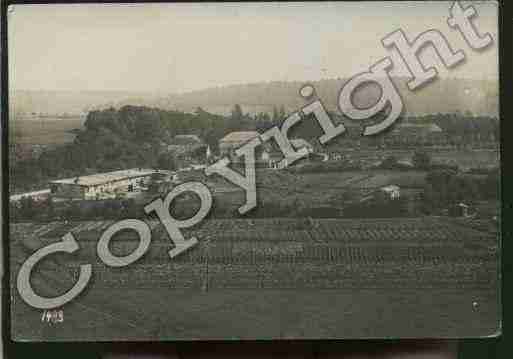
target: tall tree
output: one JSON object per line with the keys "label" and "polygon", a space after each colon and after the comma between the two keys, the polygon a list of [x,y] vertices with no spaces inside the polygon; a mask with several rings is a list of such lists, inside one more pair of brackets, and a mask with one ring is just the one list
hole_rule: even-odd
{"label": "tall tree", "polygon": [[241,106],[237,103],[232,110],[231,112],[230,123],[230,127],[233,131],[235,129],[240,129],[243,125],[244,115]]}

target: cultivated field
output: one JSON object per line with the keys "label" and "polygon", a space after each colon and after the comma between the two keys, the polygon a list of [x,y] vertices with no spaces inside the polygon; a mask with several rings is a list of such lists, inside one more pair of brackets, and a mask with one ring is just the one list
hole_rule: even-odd
{"label": "cultivated field", "polygon": [[85,118],[62,119],[42,118],[40,119],[17,119],[9,123],[10,138],[14,143],[23,144],[28,144],[51,145],[62,144],[72,142],[75,136],[71,131],[78,129],[82,129]]}
{"label": "cultivated field", "polygon": [[[153,240],[149,250],[142,259],[126,268],[107,268],[97,257],[95,249],[98,238],[111,221],[34,224],[11,224],[11,279],[14,284],[21,263],[32,251],[46,243],[54,242],[70,230],[82,246],[76,256],[56,255],[40,264],[34,273],[33,284],[39,293],[53,296],[71,286],[76,277],[78,263],[91,263],[94,267],[94,279],[84,294],[64,307],[65,323],[50,325],[41,322],[41,312],[28,307],[13,289],[13,336],[20,340],[69,340],[120,339],[128,340],[241,338],[248,339],[279,337],[286,338],[409,336],[413,328],[417,336],[480,336],[496,334],[499,319],[498,276],[499,251],[496,231],[472,229],[466,221],[434,218],[361,220],[320,219],[209,220],[186,234],[196,236],[200,244],[172,261],[166,254],[171,246],[162,227],[152,222]],[[112,251],[118,255],[127,255],[137,244],[132,233],[121,233],[112,244]]]}

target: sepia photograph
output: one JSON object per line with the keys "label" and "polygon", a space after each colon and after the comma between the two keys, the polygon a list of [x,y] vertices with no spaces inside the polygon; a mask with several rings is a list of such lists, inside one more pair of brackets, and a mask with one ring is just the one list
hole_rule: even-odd
{"label": "sepia photograph", "polygon": [[497,337],[501,334],[500,269],[501,189],[498,1],[329,1],[311,2],[16,4],[7,9],[8,85],[8,211],[9,303],[10,338],[17,342],[160,341],[310,339],[449,338]]}

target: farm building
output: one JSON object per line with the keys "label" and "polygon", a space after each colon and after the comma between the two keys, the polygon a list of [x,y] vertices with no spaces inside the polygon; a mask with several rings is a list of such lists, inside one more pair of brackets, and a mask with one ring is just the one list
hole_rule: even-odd
{"label": "farm building", "polygon": [[[277,146],[274,146],[266,143],[261,158],[267,167],[275,169],[281,169],[286,167],[290,165],[286,159],[284,159],[284,156]],[[303,139],[297,138],[299,139],[291,139],[290,142],[293,148],[297,151],[303,148],[306,148],[308,156],[314,153],[314,147],[307,141]],[[308,157],[303,157],[300,161]],[[300,162],[294,162],[295,165]]]}
{"label": "farm building", "polygon": [[467,217],[471,216],[470,206],[464,203],[457,203],[449,208],[449,213],[451,216],[458,217]]}
{"label": "farm building", "polygon": [[175,143],[182,144],[192,144],[190,143],[202,144],[203,142],[197,135],[193,135],[189,134],[190,135],[176,135],[173,140]]}
{"label": "farm building", "polygon": [[334,161],[340,161],[345,159],[346,157],[345,155],[339,152],[331,152],[327,153],[323,153],[322,155],[323,157],[323,161],[333,160]]}
{"label": "farm building", "polygon": [[228,134],[222,138],[219,142],[219,149],[221,156],[227,156],[234,160],[236,156],[234,151],[251,140],[259,136],[259,133],[256,131],[236,131]]}
{"label": "farm building", "polygon": [[400,187],[396,185],[390,185],[380,188],[380,192],[385,195],[388,199],[392,199],[392,200],[401,198],[400,197]]}
{"label": "farm building", "polygon": [[266,167],[274,169],[281,169],[287,166],[287,161],[284,161],[285,165],[283,166],[280,165],[281,161],[285,159],[282,152],[276,149],[275,150],[272,146],[268,146],[270,147],[264,149],[259,159],[257,159],[257,165],[259,162]]}
{"label": "farm building", "polygon": [[53,199],[74,199],[89,200],[113,198],[124,193],[139,191],[147,186],[151,180],[153,175],[159,170],[143,169],[129,169],[117,171],[77,177],[58,180],[50,182],[51,195]]}
{"label": "farm building", "polygon": [[35,202],[43,201],[49,197],[50,195],[50,189],[45,189],[43,190],[35,191],[18,194],[10,196],[10,202],[17,202],[21,201],[22,198],[32,198]]}
{"label": "farm building", "polygon": [[[237,162],[238,159],[234,152],[246,143],[259,136],[258,131],[237,131],[230,133],[221,139],[219,143],[220,154],[223,156],[228,156],[232,162]],[[279,164],[284,158],[283,154],[274,142],[270,141],[262,144],[256,148],[256,158],[257,164],[267,167],[277,169]],[[296,150],[303,148],[307,149],[308,155],[314,152],[313,146],[307,141],[300,138],[290,140],[292,147]]]}

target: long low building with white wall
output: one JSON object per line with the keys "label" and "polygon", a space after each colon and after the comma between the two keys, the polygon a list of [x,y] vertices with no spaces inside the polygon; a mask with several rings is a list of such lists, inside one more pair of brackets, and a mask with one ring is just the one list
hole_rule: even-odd
{"label": "long low building with white wall", "polygon": [[52,181],[49,184],[52,198],[57,199],[76,199],[89,200],[115,198],[126,193],[139,191],[145,188],[149,183],[153,175],[160,172],[158,170],[148,169],[139,169],[130,169],[70,178]]}
{"label": "long low building with white wall", "polygon": [[9,198],[10,202],[18,202],[22,200],[24,198],[32,198],[35,202],[46,200],[50,195],[50,189],[44,189],[42,190],[28,192],[12,195]]}

